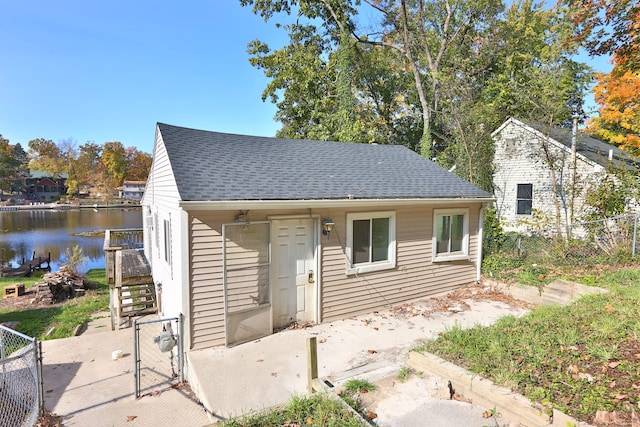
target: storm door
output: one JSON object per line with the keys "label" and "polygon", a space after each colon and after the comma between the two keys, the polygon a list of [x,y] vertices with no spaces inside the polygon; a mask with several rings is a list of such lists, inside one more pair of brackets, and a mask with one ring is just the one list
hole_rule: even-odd
{"label": "storm door", "polygon": [[270,267],[269,232],[269,222],[264,222],[228,224],[223,225],[223,255],[226,345],[231,346],[263,337],[272,333],[272,325],[269,274]]}

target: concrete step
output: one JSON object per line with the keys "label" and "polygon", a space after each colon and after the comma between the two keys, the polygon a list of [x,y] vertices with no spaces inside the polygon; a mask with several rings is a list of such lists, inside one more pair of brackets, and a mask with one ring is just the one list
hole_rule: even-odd
{"label": "concrete step", "polygon": [[579,283],[558,279],[553,282],[541,287],[516,284],[511,285],[497,282],[486,283],[518,299],[523,300],[538,305],[567,305],[584,296],[592,294],[599,294],[608,292],[606,289],[590,286],[583,285]]}

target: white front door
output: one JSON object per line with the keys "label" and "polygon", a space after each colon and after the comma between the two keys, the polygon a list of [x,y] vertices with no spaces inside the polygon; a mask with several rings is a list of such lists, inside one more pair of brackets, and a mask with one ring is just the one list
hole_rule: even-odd
{"label": "white front door", "polygon": [[271,228],[272,252],[271,285],[272,292],[273,324],[274,328],[283,327],[294,321],[314,321],[314,312],[316,275],[314,257],[314,246],[313,219],[299,219],[273,220]]}

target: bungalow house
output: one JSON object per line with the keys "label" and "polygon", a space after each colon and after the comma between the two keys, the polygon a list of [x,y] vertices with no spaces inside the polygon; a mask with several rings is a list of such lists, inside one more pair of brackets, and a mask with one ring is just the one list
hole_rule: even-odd
{"label": "bungalow house", "polygon": [[24,179],[23,189],[24,189],[23,193],[28,199],[41,201],[54,200],[66,194],[67,188],[65,185],[68,174],[64,173],[57,174],[54,176],[46,172],[33,170]]}
{"label": "bungalow house", "polygon": [[511,117],[491,134],[495,142],[494,167],[494,186],[497,214],[504,230],[525,233],[533,228],[552,226],[559,217],[561,226],[579,222],[584,213],[585,196],[590,187],[597,184],[611,169],[625,169],[636,172],[640,164],[637,159],[616,147],[579,131],[573,134],[572,130],[533,123],[526,123]]}
{"label": "bungalow house", "polygon": [[141,200],[144,193],[144,190],[146,185],[146,181],[127,181],[125,180],[122,187],[119,190],[119,197],[123,199],[139,201]]}
{"label": "bungalow house", "polygon": [[369,312],[430,295],[442,293],[479,280],[484,207],[495,200],[492,196],[403,146],[284,139],[238,135],[191,129],[158,123],[156,130],[153,160],[143,199],[144,252],[151,265],[162,316],[184,315],[185,350],[237,344],[265,336],[294,322],[325,322]]}

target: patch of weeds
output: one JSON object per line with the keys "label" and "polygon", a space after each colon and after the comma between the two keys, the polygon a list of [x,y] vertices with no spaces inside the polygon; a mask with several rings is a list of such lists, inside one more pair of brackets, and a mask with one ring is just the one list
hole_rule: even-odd
{"label": "patch of weeds", "polygon": [[219,421],[217,425],[224,427],[251,427],[274,426],[303,426],[360,427],[360,421],[353,413],[347,410],[339,400],[332,398],[324,393],[317,393],[310,396],[295,396],[286,404],[279,408],[253,415],[249,415],[231,420]]}
{"label": "patch of weeds", "polygon": [[351,392],[355,392],[364,393],[371,392],[377,389],[376,385],[366,380],[357,378],[354,378],[347,381],[344,386],[345,390]]}
{"label": "patch of weeds", "polygon": [[498,276],[505,272],[512,271],[518,269],[524,265],[525,259],[521,257],[510,255],[512,254],[501,254],[497,253],[485,257],[482,262],[482,269],[483,273],[493,276]]}
{"label": "patch of weeds", "polygon": [[516,277],[517,282],[524,285],[535,286],[542,286],[551,282],[553,279],[549,274],[549,269],[545,267],[541,266],[537,264],[532,264],[528,266],[519,274]]}
{"label": "patch of weeds", "polygon": [[483,418],[487,419],[491,418],[494,422],[494,426],[486,425],[482,426],[485,427],[500,427],[498,423],[497,418],[501,416],[502,415],[498,412],[496,407],[493,408],[489,410],[483,412]]}
{"label": "patch of weeds", "polygon": [[404,382],[408,380],[410,376],[413,372],[413,370],[407,366],[403,366],[400,370],[396,376],[396,377],[400,382]]}

